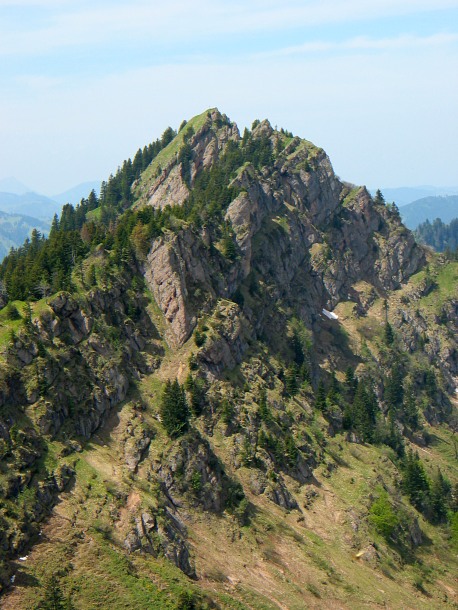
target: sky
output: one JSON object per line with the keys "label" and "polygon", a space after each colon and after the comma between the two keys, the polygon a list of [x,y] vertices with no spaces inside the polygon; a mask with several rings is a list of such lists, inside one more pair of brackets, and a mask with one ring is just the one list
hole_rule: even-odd
{"label": "sky", "polygon": [[242,129],[257,119],[268,118],[273,126],[283,127],[325,149],[337,174],[345,180],[373,188],[428,184],[446,186],[458,185],[458,0],[282,0],[167,0],[0,0],[0,179],[12,176],[47,196],[59,193],[81,182],[105,179],[139,148],[161,136],[167,126],[178,127],[181,121],[216,106]]}

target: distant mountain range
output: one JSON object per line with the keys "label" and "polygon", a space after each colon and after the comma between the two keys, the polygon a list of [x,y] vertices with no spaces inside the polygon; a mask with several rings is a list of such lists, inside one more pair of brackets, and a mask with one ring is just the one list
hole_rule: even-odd
{"label": "distant mountain range", "polygon": [[58,213],[63,205],[43,195],[38,194],[34,192],[29,192],[22,194],[18,194],[6,192],[0,192],[0,211],[11,214],[31,216],[35,218],[50,220],[57,211]]}
{"label": "distant mountain range", "polygon": [[93,189],[98,194],[100,190],[101,181],[89,181],[87,182],[81,183],[61,193],[52,196],[53,200],[61,204],[70,203],[74,205],[78,204],[82,198],[86,198]]}
{"label": "distant mountain range", "polygon": [[448,223],[455,218],[458,218],[458,195],[451,196],[435,196],[425,197],[412,202],[400,208],[401,216],[407,227],[413,230],[417,228],[419,224],[428,219],[432,222],[437,218],[441,219],[443,223]]}
{"label": "distant mountain range", "polygon": [[98,193],[100,189],[100,181],[90,181],[79,184],[65,191],[49,197],[38,193],[13,177],[0,179],[0,210],[9,213],[28,215],[39,218],[51,219],[56,212],[60,212],[61,207],[66,203],[70,203],[74,205],[78,204],[82,198],[87,197],[93,188]]}
{"label": "distant mountain range", "polygon": [[65,203],[78,204],[82,198],[87,197],[92,189],[99,193],[100,182],[93,181],[82,183],[62,193],[49,197],[34,192],[28,186],[12,177],[0,179],[0,262],[11,248],[21,246],[26,238],[30,236],[34,227],[43,233],[49,233],[51,221],[55,213],[60,213],[62,207]]}
{"label": "distant mountain range", "polygon": [[0,192],[5,192],[20,195],[33,190],[23,183],[19,181],[13,177],[7,177],[0,180]]}
{"label": "distant mountain range", "polygon": [[[398,207],[402,207],[415,201],[428,197],[441,197],[454,195],[458,195],[458,186],[443,187],[439,187],[428,185],[421,185],[423,186],[411,187],[381,188],[381,190],[387,202],[395,202]],[[371,193],[374,194],[376,189],[371,189]]]}
{"label": "distant mountain range", "polygon": [[10,214],[0,211],[0,261],[6,256],[12,247],[17,247],[23,244],[26,238],[30,236],[31,232],[35,228],[42,233],[49,234],[50,222],[48,221],[29,216],[17,214]]}

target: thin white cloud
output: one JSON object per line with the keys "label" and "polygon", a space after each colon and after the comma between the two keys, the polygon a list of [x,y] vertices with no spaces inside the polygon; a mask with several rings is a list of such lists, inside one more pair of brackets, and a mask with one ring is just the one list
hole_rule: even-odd
{"label": "thin white cloud", "polygon": [[368,51],[374,50],[385,51],[408,49],[449,45],[458,42],[458,34],[440,33],[428,36],[401,35],[396,37],[376,39],[363,36],[350,39],[339,42],[315,41],[308,42],[263,53],[257,54],[256,58],[270,58],[325,52]]}
{"label": "thin white cloud", "polygon": [[[119,41],[152,39],[157,42],[175,42],[177,46],[213,36],[264,31],[286,31],[295,28],[407,15],[450,8],[458,8],[458,0],[370,0],[301,0],[287,0],[282,4],[270,0],[262,3],[257,0],[230,3],[226,0],[196,0],[192,3],[182,0],[171,0],[167,4],[140,0],[114,2],[107,5],[99,0],[92,3],[72,3],[67,0],[15,0],[14,6],[39,6],[44,8],[61,7],[48,17],[48,25],[38,29],[23,27],[21,21],[13,31],[10,24],[8,31],[0,32],[0,55],[43,53],[67,47],[112,42],[119,36]],[[0,0],[0,6],[13,6],[12,0]]]}
{"label": "thin white cloud", "polygon": [[72,0],[0,0],[0,8],[36,7],[43,8],[51,8],[59,6],[72,6]]}

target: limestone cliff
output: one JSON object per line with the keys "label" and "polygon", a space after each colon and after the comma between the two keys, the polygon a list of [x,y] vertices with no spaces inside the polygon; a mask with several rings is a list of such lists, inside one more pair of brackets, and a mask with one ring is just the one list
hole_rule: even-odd
{"label": "limestone cliff", "polygon": [[[396,289],[424,264],[424,253],[416,244],[411,232],[403,227],[397,212],[374,202],[364,187],[358,188],[342,183],[335,175],[327,155],[309,142],[294,137],[287,145],[267,121],[262,121],[252,132],[253,141],[264,139],[278,152],[271,165],[256,169],[248,161],[240,167],[230,185],[238,194],[227,207],[225,219],[233,234],[239,255],[230,265],[218,249],[218,231],[210,222],[199,232],[186,225],[179,231],[162,236],[152,243],[144,268],[145,277],[166,320],[169,343],[175,347],[183,344],[197,324],[198,313],[212,307],[219,298],[232,298],[251,273],[268,285],[270,299],[284,299],[311,322],[324,306],[332,308],[340,301],[347,299],[353,285],[360,281],[368,282],[379,292]],[[236,126],[216,111],[211,111],[201,128],[188,139],[189,151],[187,161],[191,165],[190,182],[185,184],[183,165],[178,154],[168,162],[159,179],[143,180],[140,189],[149,194],[140,199],[139,205],[165,206],[184,203],[199,172],[218,163],[228,142],[242,142]]]}

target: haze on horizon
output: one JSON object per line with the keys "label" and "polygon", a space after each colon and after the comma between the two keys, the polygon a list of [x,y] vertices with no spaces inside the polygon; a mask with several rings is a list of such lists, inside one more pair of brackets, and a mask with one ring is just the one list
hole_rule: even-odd
{"label": "haze on horizon", "polygon": [[197,0],[193,4],[175,0],[166,4],[141,0],[80,0],[0,0],[0,180],[11,175],[48,196],[89,180],[104,179],[140,147],[159,137],[168,125],[177,128],[181,121],[216,105],[242,128],[257,118],[268,118],[274,126],[283,127],[325,148],[337,173],[345,180],[372,186],[428,185],[457,185],[456,163],[458,148],[458,0],[374,0],[370,3],[360,0],[286,0],[281,6],[271,0],[240,2]]}

